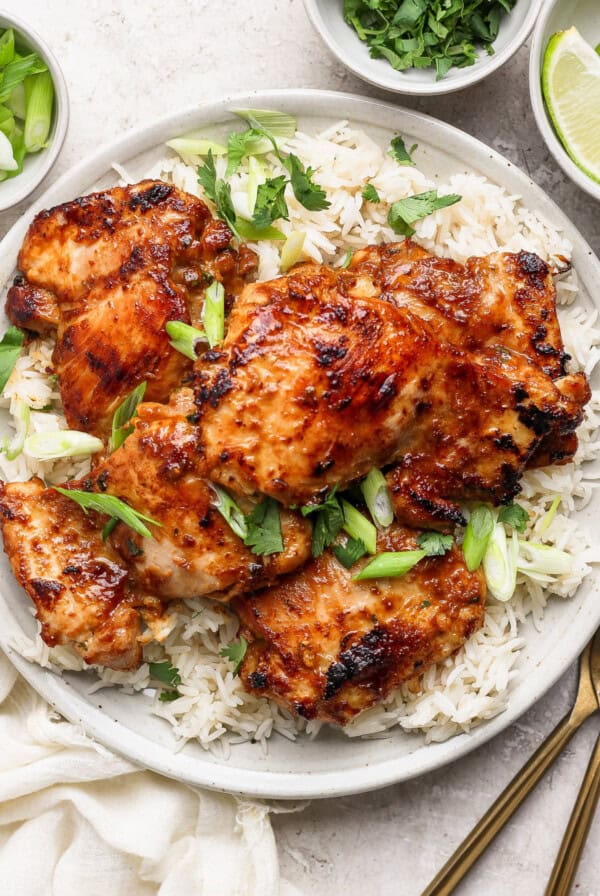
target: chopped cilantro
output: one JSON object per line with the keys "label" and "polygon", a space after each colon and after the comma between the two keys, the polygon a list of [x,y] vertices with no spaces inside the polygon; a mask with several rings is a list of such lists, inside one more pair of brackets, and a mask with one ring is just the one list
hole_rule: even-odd
{"label": "chopped cilantro", "polygon": [[242,663],[247,651],[248,644],[244,637],[241,635],[239,642],[232,642],[220,650],[220,655],[225,658],[229,659],[233,666],[233,675],[237,676]]}
{"label": "chopped cilantro", "polygon": [[411,224],[429,215],[438,210],[452,205],[460,201],[462,197],[456,194],[452,194],[439,197],[436,189],[395,201],[390,207],[388,215],[388,223],[395,233],[409,237],[416,233]]}
{"label": "chopped cilantro", "polygon": [[265,556],[276,553],[281,553],[284,549],[279,508],[277,503],[272,497],[266,497],[246,516],[247,534],[243,541],[247,546],[251,547],[252,553]]}
{"label": "chopped cilantro", "polygon": [[494,52],[492,45],[498,35],[502,15],[511,11],[517,0],[403,0],[343,0],[344,19],[368,46],[372,58],[385,58],[397,72],[409,69],[435,68],[438,79],[442,78],[452,66],[463,67],[473,65],[478,57],[478,45],[490,54]]}
{"label": "chopped cilantro", "polygon": [[315,171],[309,167],[305,169],[299,158],[293,154],[289,154],[284,163],[290,173],[290,178],[293,191],[296,198],[305,208],[311,211],[319,211],[329,208],[331,203],[327,200],[325,191],[311,179]]}
{"label": "chopped cilantro", "polygon": [[399,164],[403,166],[414,166],[415,163],[412,159],[412,153],[416,148],[416,144],[413,145],[410,150],[407,150],[403,139],[401,136],[396,136],[391,142],[388,154]]}
{"label": "chopped cilantro", "polygon": [[209,199],[216,203],[216,191],[217,175],[212,150],[209,149],[207,158],[205,163],[199,166],[197,170],[197,178],[199,183],[203,188]]}
{"label": "chopped cilantro", "polygon": [[287,181],[284,175],[268,179],[258,186],[257,195],[252,222],[259,230],[268,227],[277,219],[289,220],[289,211],[284,195]]}
{"label": "chopped cilantro", "polygon": [[380,197],[376,190],[372,184],[368,183],[363,189],[361,194],[363,199],[368,202],[376,203],[380,202]]}
{"label": "chopped cilantro", "polygon": [[498,516],[498,521],[505,523],[521,533],[525,531],[529,518],[527,511],[522,506],[517,503],[512,503],[502,507]]}
{"label": "chopped cilantro", "polygon": [[451,549],[453,542],[453,536],[434,531],[428,531],[420,534],[417,539],[418,546],[427,552],[427,556],[443,556],[447,551]]}
{"label": "chopped cilantro", "polygon": [[149,671],[152,678],[165,684],[177,687],[181,682],[181,677],[178,669],[167,660],[161,662],[149,663]]}
{"label": "chopped cilantro", "polygon": [[160,702],[171,702],[177,699],[181,696],[178,690],[174,690],[168,691],[169,690],[164,690],[160,693],[158,698]]}
{"label": "chopped cilantro", "polygon": [[323,503],[306,505],[300,509],[303,516],[316,513],[312,539],[312,557],[319,557],[328,546],[332,544],[344,525],[344,514],[339,501],[335,494],[338,487],[334,487],[327,498]]}

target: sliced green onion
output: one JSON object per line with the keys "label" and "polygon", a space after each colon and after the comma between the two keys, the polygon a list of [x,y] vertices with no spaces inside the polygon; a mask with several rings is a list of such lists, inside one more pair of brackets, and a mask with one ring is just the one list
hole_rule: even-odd
{"label": "sliced green onion", "polygon": [[18,170],[18,162],[15,158],[12,144],[6,135],[0,130],[0,170],[8,172]]}
{"label": "sliced green onion", "polygon": [[256,203],[259,185],[265,182],[266,178],[265,169],[261,162],[255,156],[251,155],[248,159],[248,165],[247,196],[249,213],[252,217]]}
{"label": "sliced green onion", "polygon": [[379,469],[373,468],[364,480],[360,483],[361,490],[370,513],[377,526],[381,528],[387,528],[393,522],[394,516],[390,492],[385,478]]}
{"label": "sliced green onion", "polygon": [[25,336],[25,332],[14,326],[10,326],[6,331],[0,341],[0,392],[3,391],[13,370],[21,351]]}
{"label": "sliced green onion", "polygon": [[505,529],[502,523],[496,521],[483,558],[483,569],[487,586],[490,592],[497,600],[507,602],[513,595],[516,587],[517,569],[517,560],[519,548],[518,540],[515,531],[508,540]]}
{"label": "sliced green onion", "polygon": [[24,121],[26,116],[26,103],[25,88],[23,83],[17,85],[6,102],[6,105],[13,114],[16,117]]}
{"label": "sliced green onion", "polygon": [[207,341],[207,334],[203,331],[179,321],[168,321],[165,328],[170,339],[170,343],[173,348],[195,362],[197,356],[196,346],[198,342]]}
{"label": "sliced green onion", "polygon": [[224,337],[224,325],[225,293],[223,285],[219,282],[215,280],[207,289],[205,293],[205,301],[203,311],[203,321],[205,333],[211,348],[222,341]]}
{"label": "sliced green onion", "polygon": [[15,406],[14,416],[16,420],[16,432],[12,439],[4,439],[2,449],[9,461],[15,460],[22,452],[26,437],[29,429],[30,421],[30,407],[22,399],[17,399]]}
{"label": "sliced green onion", "polygon": [[123,400],[118,406],[113,414],[111,435],[108,447],[109,453],[113,452],[124,443],[127,438],[133,431],[134,427],[130,422],[136,413],[138,405],[142,400],[145,394],[147,383],[144,381],[132,390]]}
{"label": "sliced green onion", "polygon": [[3,75],[0,85],[0,103],[4,103],[8,100],[16,86],[24,81],[28,76],[47,71],[47,66],[37,54],[33,53],[19,58],[15,57],[4,69]]}
{"label": "sliced green onion", "polygon": [[542,534],[548,529],[552,522],[560,504],[562,499],[561,496],[555,496],[549,509],[542,519],[539,528],[539,533]]}
{"label": "sliced green onion", "polygon": [[391,552],[384,552],[376,556],[358,573],[352,577],[354,581],[366,579],[386,577],[398,577],[404,575],[426,556],[426,552],[422,550],[411,550],[413,551]]}
{"label": "sliced green onion", "polygon": [[235,228],[237,236],[242,239],[256,242],[262,240],[286,240],[285,234],[276,228],[271,226],[264,228],[258,228],[251,222],[243,218],[237,218],[235,224]]}
{"label": "sliced green onion", "polygon": [[29,456],[41,460],[50,460],[73,456],[95,454],[103,449],[103,442],[99,439],[84,432],[67,430],[35,433],[25,438],[24,451]]}
{"label": "sliced green onion", "polygon": [[236,535],[243,539],[247,537],[248,533],[248,529],[245,516],[237,504],[224,489],[213,483],[209,483],[216,496],[216,501],[214,506],[223,517]]}
{"label": "sliced green onion", "polygon": [[115,496],[72,489],[65,489],[54,485],[54,490],[74,501],[87,513],[90,509],[107,515],[123,522],[143,537],[153,537],[149,529],[144,525],[144,521],[159,526],[163,524],[135,510],[130,506]]}
{"label": "sliced green onion", "polygon": [[273,110],[247,109],[237,109],[231,110],[234,114],[248,122],[252,127],[256,124],[268,131],[273,137],[283,139],[291,138],[295,135],[297,128],[297,120],[291,115]]}
{"label": "sliced green onion", "polygon": [[301,259],[303,252],[303,248],[306,236],[306,232],[295,231],[288,236],[282,250],[281,255],[280,266],[282,271],[286,272]]}
{"label": "sliced green onion", "polygon": [[376,554],[377,531],[374,525],[361,513],[346,500],[342,499],[340,501],[344,517],[343,529],[352,538],[363,543],[369,554]]}
{"label": "sliced green onion", "polygon": [[10,140],[14,137],[16,130],[16,125],[14,116],[11,110],[5,106],[0,105],[0,131]]}
{"label": "sliced green onion", "polygon": [[166,146],[172,149],[176,152],[183,158],[189,156],[206,157],[211,151],[213,156],[221,156],[227,154],[227,148],[223,145],[208,140],[200,136],[191,133],[179,138],[175,138],[166,142]]}
{"label": "sliced green onion", "polygon": [[471,513],[465,533],[463,544],[463,551],[467,567],[471,572],[477,570],[481,563],[494,527],[494,518],[490,508],[484,505],[478,505]]}
{"label": "sliced green onion", "polygon": [[355,253],[355,249],[349,248],[346,252],[345,256],[340,266],[340,269],[347,269],[349,266]]}
{"label": "sliced green onion", "polygon": [[9,28],[4,31],[0,37],[0,66],[5,66],[12,62],[15,56],[15,49],[14,32],[12,28]]}
{"label": "sliced green onion", "polygon": [[47,146],[51,126],[54,97],[54,91],[52,79],[48,71],[29,76],[25,85],[27,100],[24,134],[24,143],[26,152],[35,153]]}
{"label": "sliced green onion", "polygon": [[560,576],[568,574],[573,570],[573,557],[568,553],[553,546],[527,541],[519,541],[519,555],[517,563],[517,570],[528,575]]}

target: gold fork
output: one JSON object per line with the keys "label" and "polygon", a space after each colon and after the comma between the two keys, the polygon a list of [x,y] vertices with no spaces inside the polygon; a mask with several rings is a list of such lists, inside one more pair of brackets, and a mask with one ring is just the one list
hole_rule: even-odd
{"label": "gold fork", "polygon": [[[422,896],[449,896],[535,786],[585,720],[600,709],[600,697],[597,690],[600,686],[600,628],[581,656],[577,696],[573,708],[560,722],[456,850],[432,882],[423,892]],[[593,812],[593,806],[585,799],[577,802],[572,818],[572,833],[576,839],[581,837],[578,856],[581,851]],[[562,847],[555,866],[555,873],[560,866],[561,881],[565,872]],[[560,896],[568,891],[562,890],[548,890],[546,896]],[[565,848],[569,851],[574,841],[570,838]]]}

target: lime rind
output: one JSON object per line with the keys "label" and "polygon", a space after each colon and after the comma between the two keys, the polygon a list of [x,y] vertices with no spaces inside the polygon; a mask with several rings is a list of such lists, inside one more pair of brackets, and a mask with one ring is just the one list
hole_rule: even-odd
{"label": "lime rind", "polygon": [[[600,158],[592,160],[572,132],[578,128],[574,124],[574,118],[565,113],[565,96],[572,95],[574,99],[580,100],[581,96],[576,95],[577,83],[571,91],[569,85],[555,81],[557,74],[564,74],[568,67],[569,57],[581,68],[585,69],[585,78],[596,80],[598,85],[596,93],[600,96],[600,56],[582,37],[575,27],[558,32],[550,38],[544,56],[542,67],[542,90],[547,110],[557,135],[572,161],[594,182],[600,183]],[[600,145],[600,103],[589,102],[586,111],[586,138],[589,142],[590,126],[595,136],[590,143],[595,147]],[[572,100],[568,105],[572,109],[574,104]]]}

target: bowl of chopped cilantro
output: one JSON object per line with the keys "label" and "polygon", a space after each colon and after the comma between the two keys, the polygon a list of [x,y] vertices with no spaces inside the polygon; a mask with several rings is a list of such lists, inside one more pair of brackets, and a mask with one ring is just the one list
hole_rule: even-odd
{"label": "bowl of chopped cilantro", "polygon": [[48,46],[26,23],[14,17],[0,14],[0,210],[6,210],[26,198],[42,181],[56,160],[66,135],[69,114],[67,89],[59,64]]}
{"label": "bowl of chopped cilantro", "polygon": [[544,0],[409,0],[305,0],[305,6],[312,23],[333,54],[351,71],[371,84],[402,94],[433,95],[452,92],[474,84],[496,70],[512,56],[528,37]]}

